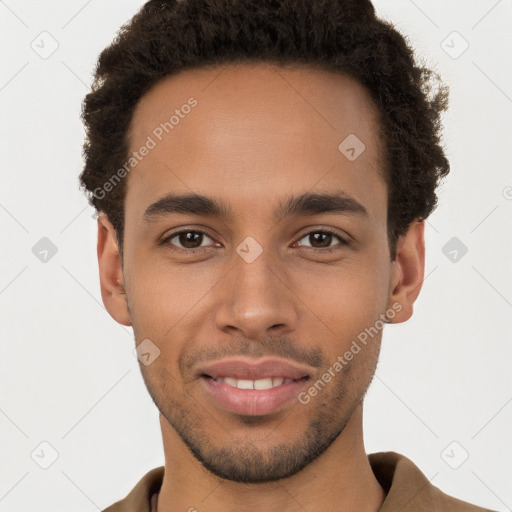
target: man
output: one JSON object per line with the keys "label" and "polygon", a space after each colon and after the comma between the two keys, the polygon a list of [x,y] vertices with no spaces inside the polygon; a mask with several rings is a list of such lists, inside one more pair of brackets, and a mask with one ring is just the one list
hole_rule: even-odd
{"label": "man", "polygon": [[317,511],[480,511],[485,510],[440,492],[407,457],[393,452],[365,454],[362,426],[363,401],[376,369],[384,324],[408,321],[424,277],[424,221],[436,206],[436,186],[450,169],[439,140],[439,115],[446,106],[447,90],[441,86],[432,94],[433,73],[417,65],[402,35],[376,17],[370,1],[158,0],[148,2],[100,56],[93,90],[84,101],[83,118],[87,128],[86,161],[81,181],[98,213],[98,256],[103,303],[113,318],[122,325],[133,326],[142,375],[160,416],[166,464],[147,473],[126,498],[109,507],[107,511]]}

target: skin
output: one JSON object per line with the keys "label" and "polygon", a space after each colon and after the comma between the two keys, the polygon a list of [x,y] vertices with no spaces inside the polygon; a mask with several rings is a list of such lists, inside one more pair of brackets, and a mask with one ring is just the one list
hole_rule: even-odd
{"label": "skin", "polygon": [[[382,329],[307,405],[295,400],[274,414],[244,417],[224,410],[211,400],[194,371],[194,362],[208,362],[242,354],[256,358],[270,355],[311,364],[312,382],[317,381],[361,333],[395,305],[402,307],[388,323],[399,323],[410,319],[424,276],[424,221],[413,221],[406,234],[398,239],[396,260],[390,258],[387,236],[387,195],[375,107],[367,91],[352,78],[313,69],[290,69],[262,63],[188,71],[163,79],[142,98],[134,113],[130,138],[132,151],[142,146],[154,129],[192,96],[199,104],[129,173],[126,190],[124,255],[120,257],[115,231],[104,213],[98,217],[98,254],[102,296],[105,306],[116,322],[133,327],[137,344],[148,338],[160,349],[160,356],[141,370],[149,392],[159,410],[165,456],[165,475],[158,502],[158,512],[184,511],[194,507],[199,511],[220,512],[260,510],[285,512],[311,510],[377,511],[386,497],[368,462],[363,441],[363,398],[374,375],[381,343]],[[274,219],[273,210],[282,199],[308,192],[333,192],[343,190],[366,208],[368,216],[331,212]],[[223,199],[235,212],[233,218],[217,218],[188,214],[169,214],[144,223],[143,216],[147,207],[170,192],[202,194]],[[357,160],[349,161],[337,147],[352,132],[367,146]],[[251,264],[242,259],[235,250],[248,235],[254,238],[264,250]],[[207,235],[188,245],[183,237],[158,243],[181,228],[206,230]],[[328,228],[351,243],[343,246],[336,236],[319,241],[312,235]],[[204,252],[189,255],[172,251],[173,245],[186,251],[202,245]]]}

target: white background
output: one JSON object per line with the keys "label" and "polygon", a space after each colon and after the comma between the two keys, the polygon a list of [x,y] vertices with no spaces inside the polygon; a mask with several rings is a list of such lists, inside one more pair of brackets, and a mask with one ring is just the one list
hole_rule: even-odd
{"label": "white background", "polygon": [[[0,289],[0,511],[63,511],[90,512],[104,508],[126,495],[146,471],[164,463],[157,411],[146,390],[133,351],[132,330],[119,325],[107,313],[101,301],[95,252],[96,223],[77,182],[83,163],[81,153],[84,133],[79,117],[81,102],[88,90],[98,53],[111,42],[118,28],[144,4],[138,0],[47,1],[0,0],[0,70],[1,260]],[[440,205],[427,224],[426,278],[411,321],[386,327],[380,364],[365,404],[365,443],[368,452],[394,450],[411,458],[432,482],[450,495],[503,512],[512,508],[512,346],[511,339],[512,301],[512,79],[511,0],[381,0],[374,2],[379,15],[394,22],[429,66],[435,67],[451,88],[451,106],[445,120],[445,146],[453,169],[440,192]],[[44,60],[32,48],[44,30],[59,43],[56,51]],[[32,247],[43,237],[48,237],[59,251],[44,264],[33,254]],[[441,250],[455,236],[469,249],[454,263]],[[49,469],[42,469],[35,460],[50,462],[51,448],[41,442],[48,442],[59,455]],[[466,451],[470,457],[457,469],[450,468],[462,459]],[[453,59],[466,42],[470,45],[464,53]]]}

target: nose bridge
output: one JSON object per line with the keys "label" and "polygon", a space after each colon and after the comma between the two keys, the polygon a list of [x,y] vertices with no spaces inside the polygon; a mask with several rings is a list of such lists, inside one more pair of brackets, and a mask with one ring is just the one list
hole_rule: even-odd
{"label": "nose bridge", "polygon": [[233,268],[226,276],[229,280],[222,300],[217,311],[217,319],[218,327],[222,329],[233,328],[244,332],[245,336],[257,338],[265,335],[270,328],[280,327],[285,330],[293,327],[297,316],[292,295],[286,284],[286,275],[279,276],[281,266],[279,262],[279,255],[275,254],[270,247],[263,247],[254,237],[247,237],[238,246],[232,262]]}
{"label": "nose bridge", "polygon": [[266,242],[264,247],[252,237],[248,236],[236,249],[237,256],[234,259],[234,268],[233,272],[236,276],[239,291],[243,293],[259,293],[267,288],[274,286],[270,282],[277,279],[276,274],[278,265],[276,256],[272,251],[270,244]]}

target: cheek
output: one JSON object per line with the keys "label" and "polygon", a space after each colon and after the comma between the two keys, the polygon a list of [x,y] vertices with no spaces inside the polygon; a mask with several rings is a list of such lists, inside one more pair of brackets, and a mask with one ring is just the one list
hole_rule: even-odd
{"label": "cheek", "polygon": [[214,291],[215,286],[222,278],[223,274],[211,266],[203,265],[201,263],[181,266],[170,263],[163,258],[150,258],[145,255],[135,256],[127,267],[127,285],[126,290],[130,307],[132,321],[134,328],[139,327],[163,335],[183,318],[187,315],[194,315],[196,310],[201,309],[201,299]]}
{"label": "cheek", "polygon": [[[387,297],[385,292],[384,279],[375,265],[364,265],[358,260],[341,271],[324,276],[317,275],[308,277],[309,287],[302,292],[307,298],[306,303],[310,309],[304,319],[303,330],[310,339],[312,344],[321,346],[329,365],[334,365],[337,361],[344,367],[341,373],[335,372],[337,377],[343,375],[343,379],[337,378],[335,386],[359,389],[359,383],[364,387],[374,370],[379,351],[381,337],[384,326],[380,315],[385,312]],[[353,385],[348,384],[353,381]]]}
{"label": "cheek", "polygon": [[353,333],[355,329],[362,329],[376,320],[387,304],[387,271],[386,266],[370,257],[365,259],[359,256],[348,258],[336,266],[326,266],[310,267],[309,273],[304,272],[297,287],[297,294],[310,311],[311,315],[315,316],[324,323],[324,329],[330,328],[332,335],[341,336],[347,332]]}

